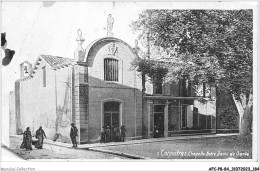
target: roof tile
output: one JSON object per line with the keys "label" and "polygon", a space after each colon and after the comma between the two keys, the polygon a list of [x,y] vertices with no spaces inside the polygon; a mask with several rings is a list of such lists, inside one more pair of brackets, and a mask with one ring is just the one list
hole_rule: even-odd
{"label": "roof tile", "polygon": [[46,55],[41,55],[41,57],[45,59],[48,64],[51,64],[49,65],[53,67],[56,68],[54,67],[65,65],[65,64],[70,65],[74,63],[74,59],[60,57],[56,56]]}

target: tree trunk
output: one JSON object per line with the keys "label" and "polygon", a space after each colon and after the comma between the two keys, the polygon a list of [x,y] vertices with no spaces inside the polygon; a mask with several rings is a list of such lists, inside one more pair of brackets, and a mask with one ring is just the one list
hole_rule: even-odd
{"label": "tree trunk", "polygon": [[251,127],[252,119],[251,121],[252,117],[251,118],[252,114],[252,105],[250,108],[248,105],[244,112],[241,119],[241,127],[239,132],[240,136],[245,136],[250,134],[251,132]]}
{"label": "tree trunk", "polygon": [[240,99],[241,100],[237,100],[233,94],[232,95],[233,98],[239,113],[239,135],[242,136],[246,136],[250,134],[251,132],[252,121],[253,111],[253,96],[251,92],[247,101],[247,99],[245,94],[241,94]]}

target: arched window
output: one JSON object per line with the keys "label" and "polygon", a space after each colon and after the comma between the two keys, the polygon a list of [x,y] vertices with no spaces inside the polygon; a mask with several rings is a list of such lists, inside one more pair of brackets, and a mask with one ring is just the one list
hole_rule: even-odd
{"label": "arched window", "polygon": [[110,58],[106,58],[105,60],[104,58],[104,80],[107,81],[118,81],[118,60]]}

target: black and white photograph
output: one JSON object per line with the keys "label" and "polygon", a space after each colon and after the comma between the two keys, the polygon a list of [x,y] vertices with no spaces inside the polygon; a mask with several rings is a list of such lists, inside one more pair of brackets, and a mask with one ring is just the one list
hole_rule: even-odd
{"label": "black and white photograph", "polygon": [[[257,104],[259,99],[259,59],[259,1],[172,1],[167,2],[127,1],[1,1],[1,136],[1,171],[32,171],[51,170],[72,171],[89,170],[120,170],[196,171],[259,171],[259,121]],[[70,168],[58,163],[72,164]],[[135,164],[125,168],[127,162]],[[166,163],[160,168],[159,162]],[[47,165],[53,162],[57,164]],[[80,164],[73,168],[76,163]]]}

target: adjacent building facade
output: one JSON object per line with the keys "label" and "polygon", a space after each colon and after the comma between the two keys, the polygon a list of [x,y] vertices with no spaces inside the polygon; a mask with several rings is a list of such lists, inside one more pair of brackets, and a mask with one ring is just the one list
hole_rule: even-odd
{"label": "adjacent building facade", "polygon": [[126,129],[126,139],[140,139],[153,137],[156,129],[159,133],[159,137],[167,137],[179,134],[202,133],[200,132],[216,133],[216,97],[213,89],[210,93],[205,93],[206,83],[202,88],[202,94],[198,95],[193,88],[192,83],[186,80],[182,80],[178,82],[165,82],[160,85],[146,82],[145,87],[146,89],[144,94],[142,88],[142,80],[139,72],[132,68],[131,62],[137,57],[136,52],[124,41],[111,36],[106,37],[93,41],[85,50],[81,46],[84,40],[80,33],[77,39],[79,46],[72,59],[48,55],[40,55],[33,66],[27,61],[20,65],[21,73],[21,77],[15,83],[15,91],[10,93],[10,129],[11,133],[19,133],[29,126],[34,134],[39,126],[42,126],[48,138],[55,140],[58,134],[63,142],[69,142],[70,125],[73,121],[79,130],[78,142],[83,143],[88,143],[97,142],[99,137],[100,131],[103,126],[111,128],[116,125],[120,126],[125,125]]}

